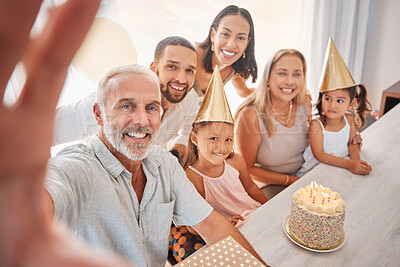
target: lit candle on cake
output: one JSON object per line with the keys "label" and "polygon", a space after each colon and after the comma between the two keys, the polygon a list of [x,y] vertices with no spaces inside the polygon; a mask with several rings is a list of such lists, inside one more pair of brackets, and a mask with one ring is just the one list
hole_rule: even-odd
{"label": "lit candle on cake", "polygon": [[313,203],[314,204],[315,204],[315,200],[317,192],[314,190],[313,191],[313,201],[312,199]]}
{"label": "lit candle on cake", "polygon": [[322,201],[322,205],[323,205],[325,200],[326,194],[325,192],[326,188],[324,186],[320,185],[320,186],[322,189],[322,194],[323,196]]}
{"label": "lit candle on cake", "polygon": [[325,192],[326,188],[324,186],[320,185],[320,186],[322,189],[325,194]]}
{"label": "lit candle on cake", "polygon": [[[327,194],[324,192],[322,192],[323,197],[322,200],[322,205],[324,205],[325,199],[328,194]],[[324,191],[325,191],[325,190],[324,189]]]}
{"label": "lit candle on cake", "polygon": [[312,181],[310,185],[310,198],[312,198],[312,192],[314,181]]}

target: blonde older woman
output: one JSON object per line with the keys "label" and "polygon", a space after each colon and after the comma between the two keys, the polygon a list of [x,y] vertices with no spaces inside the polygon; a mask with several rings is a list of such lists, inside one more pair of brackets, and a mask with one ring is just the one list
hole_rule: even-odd
{"label": "blonde older woman", "polygon": [[269,198],[300,178],[295,175],[303,163],[303,155],[308,143],[307,137],[311,108],[311,100],[307,97],[306,80],[306,62],[304,57],[299,51],[292,49],[283,49],[276,52],[266,64],[261,83],[249,97],[240,105],[235,116],[236,130],[236,151],[244,156],[250,175],[258,184]]}

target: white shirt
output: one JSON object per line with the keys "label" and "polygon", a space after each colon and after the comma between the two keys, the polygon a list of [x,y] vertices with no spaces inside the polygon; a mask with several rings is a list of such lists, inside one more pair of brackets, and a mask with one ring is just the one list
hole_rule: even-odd
{"label": "white shirt", "polygon": [[[96,93],[92,93],[86,98],[75,103],[61,106],[57,108],[56,113],[53,145],[56,145],[78,140],[88,137],[98,132],[98,125],[94,117],[93,110],[93,106],[96,101]],[[181,144],[187,146],[190,133],[192,129],[192,124],[199,109],[198,99],[195,91],[191,89],[181,102],[171,105],[164,113],[161,122],[157,144],[165,147],[169,149],[176,144]]]}
{"label": "white shirt", "polygon": [[[343,115],[346,124],[343,128],[336,132],[329,131],[325,129],[323,123],[318,119],[316,119],[321,125],[323,135],[323,139],[324,153],[330,154],[337,157],[344,158],[348,155],[348,143],[350,136],[350,126],[345,115]],[[315,157],[313,153],[310,145],[308,145],[303,155],[304,162],[301,168],[296,175],[297,176],[301,177],[317,165],[319,162]]]}

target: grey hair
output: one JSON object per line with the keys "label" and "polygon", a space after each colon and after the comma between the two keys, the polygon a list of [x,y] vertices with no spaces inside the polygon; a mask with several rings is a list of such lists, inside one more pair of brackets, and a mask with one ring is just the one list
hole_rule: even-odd
{"label": "grey hair", "polygon": [[156,85],[160,94],[160,81],[158,77],[154,72],[147,68],[143,66],[135,64],[131,65],[121,66],[115,68],[108,71],[103,79],[99,82],[96,101],[99,105],[102,110],[104,110],[105,104],[105,97],[107,93],[112,91],[116,89],[119,83],[119,79],[125,75],[130,74],[135,74],[142,75],[146,77]]}

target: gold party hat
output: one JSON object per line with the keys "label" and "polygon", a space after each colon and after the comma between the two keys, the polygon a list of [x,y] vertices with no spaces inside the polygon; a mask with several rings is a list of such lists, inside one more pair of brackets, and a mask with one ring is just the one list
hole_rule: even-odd
{"label": "gold party hat", "polygon": [[351,87],[356,85],[356,84],[346,65],[336,47],[331,37],[330,36],[328,43],[323,65],[319,87],[320,92],[332,91],[345,88]]}
{"label": "gold party hat", "polygon": [[224,85],[219,71],[218,66],[216,66],[213,73],[201,106],[197,115],[196,119],[194,123],[214,121],[223,122],[234,123],[224,90]]}

